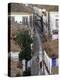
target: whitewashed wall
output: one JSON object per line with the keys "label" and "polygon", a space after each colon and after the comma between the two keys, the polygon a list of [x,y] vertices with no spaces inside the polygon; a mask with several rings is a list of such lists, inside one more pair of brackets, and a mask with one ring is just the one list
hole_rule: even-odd
{"label": "whitewashed wall", "polygon": [[54,20],[59,19],[58,12],[49,12],[50,18],[50,28],[52,33],[52,30],[57,30],[55,29],[59,30],[58,29],[56,26],[55,22],[57,22]]}
{"label": "whitewashed wall", "polygon": [[52,37],[53,41],[54,39],[58,39],[58,34],[56,34],[56,36],[52,34],[54,33],[51,32],[54,30],[58,30],[59,29],[56,25],[56,19],[59,19],[59,15],[58,12],[49,12],[50,20],[50,25],[51,35],[53,35]]}
{"label": "whitewashed wall", "polygon": [[19,52],[10,52],[11,58],[11,60],[19,61]]}
{"label": "whitewashed wall", "polygon": [[17,21],[18,23],[22,22],[21,23],[23,22],[23,17],[27,17],[28,19],[28,23],[30,19],[30,15],[26,15],[22,14],[18,15],[14,14],[16,15],[9,15],[13,17],[14,17],[15,21]]}
{"label": "whitewashed wall", "polygon": [[13,12],[8,16],[13,16],[15,18],[15,22],[16,20],[19,24],[21,22],[22,24],[23,20],[23,17],[27,17],[28,18],[28,22],[30,22],[30,16],[31,16],[33,15],[29,13],[19,12]]}
{"label": "whitewashed wall", "polygon": [[22,70],[25,71],[25,60],[22,60],[23,67]]}
{"label": "whitewashed wall", "polygon": [[31,67],[31,60],[29,60],[27,66],[27,67]]}
{"label": "whitewashed wall", "polygon": [[57,34],[53,35],[52,36],[52,40],[58,39],[59,35]]}
{"label": "whitewashed wall", "polygon": [[[18,61],[19,61],[19,52],[10,52],[11,60]],[[26,59],[22,60],[23,67],[22,70],[25,71],[25,60]],[[31,67],[31,60],[29,60],[27,66],[27,67]]]}

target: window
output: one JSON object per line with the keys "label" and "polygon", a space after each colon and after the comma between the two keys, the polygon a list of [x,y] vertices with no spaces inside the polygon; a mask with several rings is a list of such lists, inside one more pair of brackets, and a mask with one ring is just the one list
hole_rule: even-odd
{"label": "window", "polygon": [[23,17],[23,24],[26,24],[27,26],[28,22],[28,17]]}
{"label": "window", "polygon": [[53,32],[52,30],[53,34],[58,34],[58,30],[53,30]]}

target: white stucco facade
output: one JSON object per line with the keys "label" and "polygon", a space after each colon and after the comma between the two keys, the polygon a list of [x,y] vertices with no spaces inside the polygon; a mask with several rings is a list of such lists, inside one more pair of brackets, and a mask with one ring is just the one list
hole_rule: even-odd
{"label": "white stucco facade", "polygon": [[18,61],[19,61],[19,52],[11,52],[9,53],[11,57],[11,60]]}
{"label": "white stucco facade", "polygon": [[18,23],[22,24],[23,20],[23,17],[27,18],[28,22],[30,22],[30,16],[32,16],[32,14],[19,12],[14,12],[16,13],[12,12],[11,15],[8,16],[14,17],[14,20]]}
{"label": "white stucco facade", "polygon": [[53,34],[53,31],[56,30],[58,31],[59,29],[59,25],[58,27],[59,23],[58,24],[59,20],[59,16],[58,12],[49,12],[50,20],[50,29],[53,41],[54,39],[58,39],[58,34]]}

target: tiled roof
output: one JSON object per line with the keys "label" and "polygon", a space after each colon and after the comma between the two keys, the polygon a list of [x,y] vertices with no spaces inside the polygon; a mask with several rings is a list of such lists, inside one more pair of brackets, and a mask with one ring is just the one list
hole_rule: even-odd
{"label": "tiled roof", "polygon": [[34,6],[42,9],[46,9],[48,11],[58,11],[58,5],[46,5],[34,4],[30,4],[30,6]]}
{"label": "tiled roof", "polygon": [[32,13],[32,9],[28,6],[25,6],[25,4],[17,3],[9,3],[8,6],[8,10],[9,14],[11,12],[23,12]]}

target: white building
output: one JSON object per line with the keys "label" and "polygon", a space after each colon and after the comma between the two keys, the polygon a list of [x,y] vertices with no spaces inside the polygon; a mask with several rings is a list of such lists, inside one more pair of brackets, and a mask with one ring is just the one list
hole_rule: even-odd
{"label": "white building", "polygon": [[53,40],[56,39],[58,39],[58,35],[59,25],[58,21],[59,23],[59,16],[58,12],[49,12],[50,22],[50,32]]}
{"label": "white building", "polygon": [[11,14],[9,15],[11,18],[12,19],[14,17],[15,22],[22,24],[30,25],[30,17],[33,15],[26,12],[22,13],[24,12],[11,12]]}

